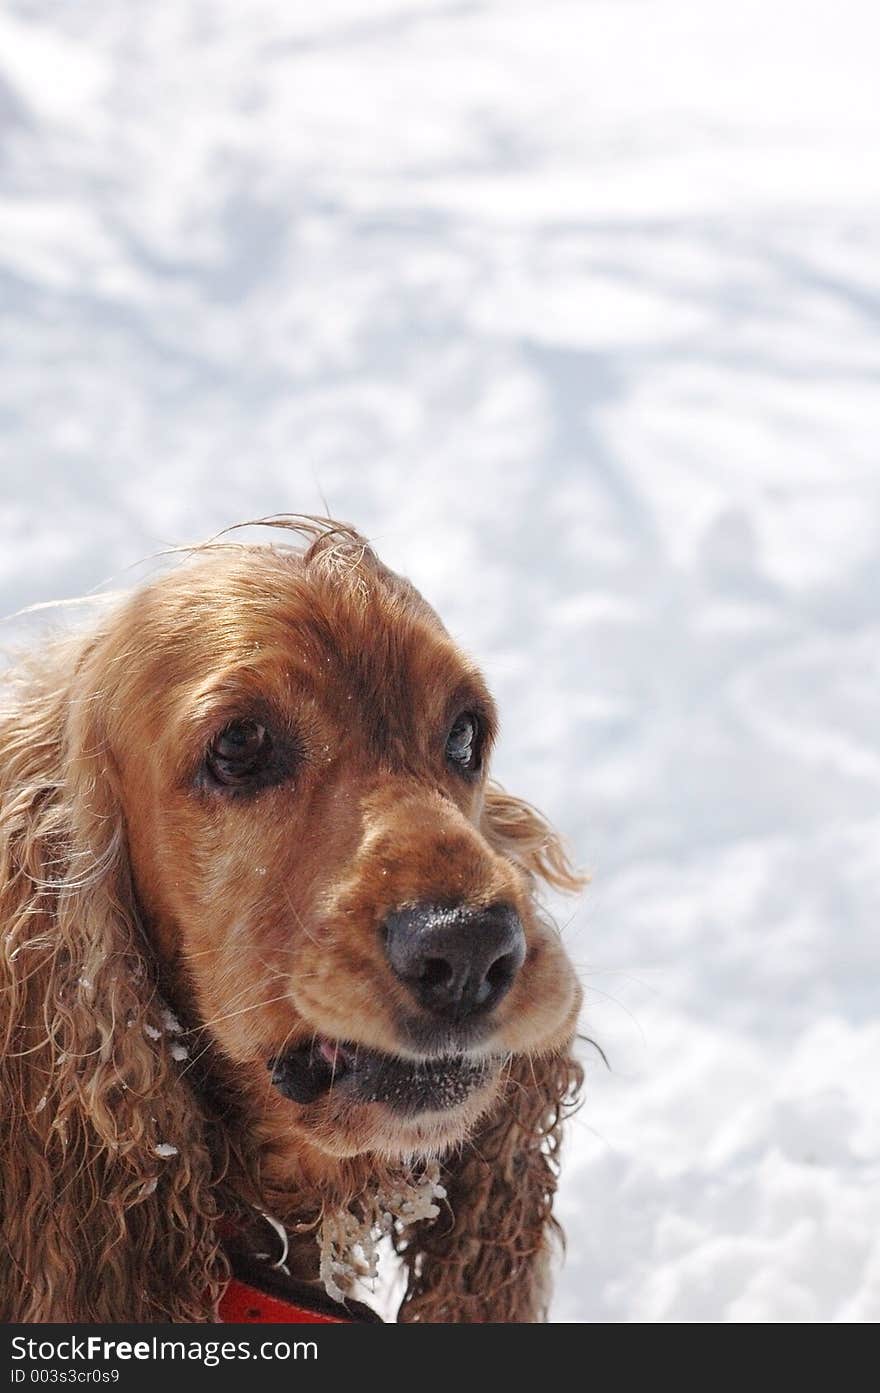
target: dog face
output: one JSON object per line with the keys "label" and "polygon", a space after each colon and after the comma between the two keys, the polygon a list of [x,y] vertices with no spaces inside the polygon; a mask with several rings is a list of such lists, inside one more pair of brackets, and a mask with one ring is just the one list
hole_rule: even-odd
{"label": "dog face", "polygon": [[373,1152],[390,1159],[430,1154],[460,1139],[495,1099],[507,1060],[560,1049],[571,1036],[580,1000],[575,977],[554,931],[535,912],[529,875],[501,848],[488,811],[486,780],[497,716],[485,683],[420,596],[361,547],[353,551],[326,543],[304,555],[269,549],[222,550],[140,592],[122,613],[103,733],[125,815],[135,892],[171,995],[241,1102],[256,1143],[265,1147],[279,1176],[309,1148],[316,1160]]}

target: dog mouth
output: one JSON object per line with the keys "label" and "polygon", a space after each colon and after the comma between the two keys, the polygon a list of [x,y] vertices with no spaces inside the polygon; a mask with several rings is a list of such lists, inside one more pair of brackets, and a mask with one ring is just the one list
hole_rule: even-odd
{"label": "dog mouth", "polygon": [[336,1041],[319,1035],[307,1044],[269,1059],[267,1066],[274,1086],[287,1098],[300,1104],[312,1103],[333,1092],[354,1103],[381,1103],[396,1113],[409,1117],[427,1111],[446,1111],[461,1105],[481,1086],[489,1081],[497,1069],[497,1060],[460,1055],[414,1060],[387,1054],[348,1042]]}

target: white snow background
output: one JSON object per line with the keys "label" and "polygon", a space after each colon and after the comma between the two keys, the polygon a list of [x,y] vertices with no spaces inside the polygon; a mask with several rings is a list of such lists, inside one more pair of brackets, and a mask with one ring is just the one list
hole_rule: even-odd
{"label": "white snow background", "polygon": [[505,720],[496,774],[553,816],[595,878],[580,904],[556,906],[587,988],[584,1027],[609,1054],[611,1073],[587,1050],[588,1102],[570,1131],[560,1206],[570,1243],[553,1310],[557,1321],[870,1320],[880,1316],[880,1040],[877,913],[880,876],[880,473],[876,428],[880,366],[880,109],[876,81],[880,9],[856,0],[358,0],[294,6],[281,0],[126,0],[125,5],[8,0],[0,14],[0,481],[0,611],[85,591],[159,548],[267,512],[331,510],[366,530],[387,562],[410,575],[489,674]]}

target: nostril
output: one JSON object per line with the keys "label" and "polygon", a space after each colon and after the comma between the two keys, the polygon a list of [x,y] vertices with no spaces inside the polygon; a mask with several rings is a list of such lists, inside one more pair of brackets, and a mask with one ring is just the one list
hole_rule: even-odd
{"label": "nostril", "polygon": [[519,967],[519,959],[515,953],[509,953],[498,958],[488,969],[485,980],[492,990],[499,990],[511,982]]}
{"label": "nostril", "polygon": [[496,1003],[506,992],[511,985],[518,971],[521,959],[517,954],[512,952],[500,956],[488,967],[475,995],[475,1005],[482,1007]]}
{"label": "nostril", "polygon": [[426,987],[445,987],[451,984],[453,976],[453,968],[448,961],[438,958],[428,958],[424,962],[419,973],[419,982]]}

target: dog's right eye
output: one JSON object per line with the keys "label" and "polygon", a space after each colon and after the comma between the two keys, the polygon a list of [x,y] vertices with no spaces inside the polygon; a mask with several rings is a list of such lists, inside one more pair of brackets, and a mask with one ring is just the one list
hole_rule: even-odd
{"label": "dog's right eye", "polygon": [[232,788],[252,787],[263,782],[272,760],[273,748],[271,738],[265,726],[254,720],[237,720],[231,722],[215,736],[208,749],[206,757],[207,771],[216,783]]}

